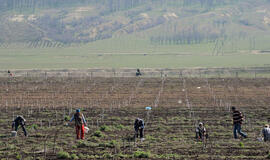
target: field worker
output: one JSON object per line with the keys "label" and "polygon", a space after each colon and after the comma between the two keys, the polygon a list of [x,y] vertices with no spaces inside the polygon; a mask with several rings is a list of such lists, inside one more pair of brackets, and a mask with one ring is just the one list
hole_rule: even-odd
{"label": "field worker", "polygon": [[268,141],[270,141],[270,129],[268,124],[266,124],[262,131],[262,134],[265,142]]}
{"label": "field worker", "polygon": [[80,109],[76,109],[76,113],[73,116],[70,121],[71,123],[74,119],[75,121],[75,126],[77,137],[77,139],[84,139],[84,126],[87,126],[87,124],[83,114],[80,111]]}
{"label": "field worker", "polygon": [[196,139],[199,140],[204,140],[205,137],[207,140],[208,136],[208,135],[204,126],[202,122],[200,122],[198,127],[196,129]]}
{"label": "field worker", "polygon": [[8,70],[8,73],[9,77],[12,77],[12,74],[10,70]]}
{"label": "field worker", "polygon": [[141,76],[142,75],[139,68],[138,70],[137,68],[136,76]]}
{"label": "field worker", "polygon": [[247,138],[247,134],[246,134],[241,131],[241,126],[244,118],[243,117],[242,113],[240,111],[236,110],[236,109],[233,105],[232,108],[231,107],[233,114],[233,119],[234,131],[233,129],[234,138],[236,139],[238,138],[237,133],[238,132],[242,137]]}
{"label": "field worker", "polygon": [[142,142],[144,140],[143,135],[144,125],[144,121],[142,119],[138,118],[137,117],[134,124],[135,134],[135,138],[138,138],[139,133],[140,134],[140,138]]}
{"label": "field worker", "polygon": [[24,116],[17,116],[14,120],[12,124],[12,130],[15,126],[15,131],[17,132],[19,126],[21,126],[24,132],[24,135],[27,136],[27,132],[24,126],[25,126],[25,124],[26,120],[22,117]]}

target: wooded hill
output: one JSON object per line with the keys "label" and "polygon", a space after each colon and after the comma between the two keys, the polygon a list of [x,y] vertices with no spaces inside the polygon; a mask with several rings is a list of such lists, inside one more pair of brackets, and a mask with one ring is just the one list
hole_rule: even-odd
{"label": "wooded hill", "polygon": [[0,44],[23,43],[30,47],[37,47],[42,46],[55,47],[67,44],[79,43],[79,44],[129,35],[146,39],[153,44],[158,45],[174,44],[174,45],[218,42],[222,44],[224,40],[233,40],[238,41],[242,39],[249,41],[251,48],[255,45],[256,39],[261,39],[270,40],[268,36],[270,32],[270,0],[170,0],[73,0],[0,0]]}

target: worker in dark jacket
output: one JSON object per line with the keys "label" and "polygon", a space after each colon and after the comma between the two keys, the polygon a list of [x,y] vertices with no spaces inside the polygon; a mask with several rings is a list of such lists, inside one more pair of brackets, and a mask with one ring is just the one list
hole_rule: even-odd
{"label": "worker in dark jacket", "polygon": [[24,116],[17,116],[14,120],[12,124],[12,130],[15,126],[15,131],[17,132],[19,126],[21,126],[24,132],[24,135],[27,136],[27,132],[25,128],[25,124],[26,120],[22,117]]}
{"label": "worker in dark jacket", "polygon": [[139,68],[138,70],[137,68],[136,76],[141,76],[142,75]]}
{"label": "worker in dark jacket", "polygon": [[135,132],[135,136],[137,139],[140,133],[140,138],[142,142],[144,140],[143,135],[144,125],[144,121],[142,119],[138,118],[136,118],[134,125]]}
{"label": "worker in dark jacket", "polygon": [[208,133],[207,135],[206,129],[203,124],[204,123],[200,122],[198,127],[196,129],[196,139],[198,140],[202,140],[202,141],[208,138]]}
{"label": "worker in dark jacket", "polygon": [[270,129],[268,124],[266,124],[262,131],[262,134],[264,138],[263,138],[265,142],[270,141]]}
{"label": "worker in dark jacket", "polygon": [[242,137],[247,138],[247,134],[245,134],[245,133],[241,131],[241,126],[244,118],[241,112],[237,110],[236,109],[233,105],[232,107],[233,117],[233,122],[234,128],[233,132],[234,134],[234,138],[236,139],[238,138],[237,133],[238,131],[238,135],[239,133]]}
{"label": "worker in dark jacket", "polygon": [[80,109],[77,109],[75,114],[73,116],[70,121],[71,123],[74,119],[75,123],[75,127],[76,131],[77,139],[84,139],[84,126],[87,126],[87,124],[83,114],[80,111]]}

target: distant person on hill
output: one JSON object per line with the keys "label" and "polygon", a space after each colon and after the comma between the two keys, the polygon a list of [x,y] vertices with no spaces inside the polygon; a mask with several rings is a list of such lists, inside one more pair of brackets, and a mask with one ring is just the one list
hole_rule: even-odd
{"label": "distant person on hill", "polygon": [[262,131],[263,138],[265,142],[268,141],[270,141],[270,129],[268,124],[266,124]]}
{"label": "distant person on hill", "polygon": [[15,131],[17,132],[19,126],[21,126],[24,132],[24,135],[27,136],[27,132],[24,126],[25,126],[25,124],[26,120],[22,117],[24,116],[17,116],[14,120],[12,124],[12,130],[15,126]]}
{"label": "distant person on hill", "polygon": [[139,68],[138,70],[137,68],[136,76],[141,76],[142,75]]}
{"label": "distant person on hill", "polygon": [[140,133],[140,138],[142,142],[144,140],[143,135],[144,137],[143,133],[144,127],[144,121],[142,119],[138,118],[137,117],[134,123],[135,134],[135,138],[139,138],[138,137]]}
{"label": "distant person on hill", "polygon": [[71,123],[74,119],[75,121],[75,127],[76,131],[77,139],[84,139],[84,126],[87,126],[87,124],[83,114],[80,111],[80,109],[76,109],[76,113],[73,116],[70,121]]}
{"label": "distant person on hill", "polygon": [[231,107],[233,114],[233,119],[234,131],[233,129],[234,138],[236,139],[238,138],[237,133],[238,131],[238,135],[239,133],[242,137],[247,138],[247,134],[243,133],[241,130],[241,126],[244,119],[244,118],[241,112],[237,110],[236,109],[233,105],[232,108]]}
{"label": "distant person on hill", "polygon": [[197,126],[195,133],[196,131],[196,139],[198,140],[202,140],[203,142],[203,140],[208,138],[208,133],[207,135],[206,129],[203,124],[204,123],[200,122],[198,128]]}

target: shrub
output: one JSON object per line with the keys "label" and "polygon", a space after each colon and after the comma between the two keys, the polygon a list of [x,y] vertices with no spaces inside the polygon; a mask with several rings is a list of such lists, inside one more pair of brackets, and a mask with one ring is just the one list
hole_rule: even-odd
{"label": "shrub", "polygon": [[113,158],[113,155],[109,153],[105,153],[103,156],[103,158],[109,159]]}
{"label": "shrub", "polygon": [[78,147],[76,145],[72,145],[72,148],[75,149]]}
{"label": "shrub", "polygon": [[98,145],[102,147],[115,148],[119,148],[120,146],[118,142],[114,140],[113,140],[108,143],[101,143]]}
{"label": "shrub", "polygon": [[93,136],[91,137],[86,141],[95,142],[100,142],[100,141],[97,137]]}
{"label": "shrub", "polygon": [[57,153],[57,158],[62,159],[66,159],[70,158],[70,156],[68,152],[60,151]]}
{"label": "shrub", "polygon": [[31,127],[32,128],[36,130],[38,129],[38,125],[36,124],[32,124]]}
{"label": "shrub", "polygon": [[110,147],[113,148],[117,146],[118,144],[118,142],[114,140],[113,140],[109,142]]}
{"label": "shrub", "polygon": [[71,154],[71,159],[75,159],[74,160],[80,159],[79,158],[76,154],[72,153],[74,154]]}
{"label": "shrub", "polygon": [[239,145],[241,148],[244,148],[244,143],[242,142],[240,142]]}
{"label": "shrub", "polygon": [[98,137],[103,137],[104,136],[101,131],[95,131],[93,135],[93,136]]}
{"label": "shrub", "polygon": [[125,128],[122,124],[118,124],[114,126],[116,127],[115,128],[119,130],[121,130]]}
{"label": "shrub", "polygon": [[17,154],[16,157],[17,160],[19,160],[23,157],[19,154]]}
{"label": "shrub", "polygon": [[64,115],[64,120],[67,121],[71,120],[70,119],[70,118],[67,114],[65,117]]}
{"label": "shrub", "polygon": [[87,144],[87,142],[83,141],[82,141],[78,141],[77,146],[77,148],[81,148],[89,146]]}
{"label": "shrub", "polygon": [[88,147],[90,147],[94,148],[99,146],[99,144],[92,142],[91,141],[88,145]]}
{"label": "shrub", "polygon": [[80,160],[81,159],[85,159],[87,156],[88,155],[84,155],[81,153],[80,152],[78,156]]}
{"label": "shrub", "polygon": [[100,127],[100,131],[106,132],[111,130],[109,126],[103,125],[101,126]]}
{"label": "shrub", "polygon": [[90,147],[95,148],[93,147],[97,147],[100,145],[98,144],[93,142],[79,141],[78,142],[78,143],[76,147],[79,148]]}
{"label": "shrub", "polygon": [[134,153],[134,157],[137,158],[150,158],[151,154],[148,150],[148,152],[141,151],[137,151]]}

